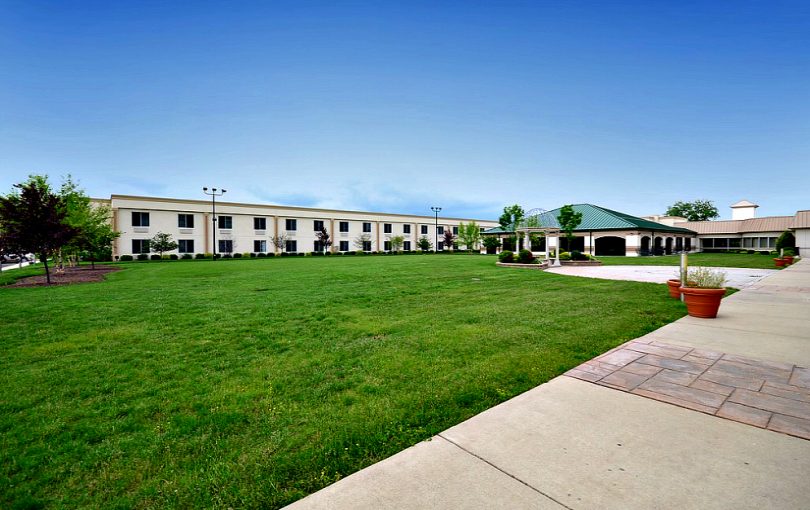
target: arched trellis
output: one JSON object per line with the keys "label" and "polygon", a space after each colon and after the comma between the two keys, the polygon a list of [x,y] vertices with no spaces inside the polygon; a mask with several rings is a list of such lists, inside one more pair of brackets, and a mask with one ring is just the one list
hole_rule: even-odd
{"label": "arched trellis", "polygon": [[[541,234],[546,237],[546,244],[545,259],[552,266],[560,266],[559,254],[560,252],[560,225],[556,218],[546,210],[541,208],[535,208],[528,211],[520,222],[515,227],[516,236],[524,235],[525,245],[531,247],[530,235],[535,234]],[[556,240],[555,257],[552,262],[549,258],[549,244],[548,239],[553,236]]]}

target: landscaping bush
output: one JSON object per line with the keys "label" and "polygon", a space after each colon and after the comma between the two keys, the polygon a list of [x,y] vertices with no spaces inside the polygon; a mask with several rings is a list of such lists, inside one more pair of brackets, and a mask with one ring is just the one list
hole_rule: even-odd
{"label": "landscaping bush", "polygon": [[518,262],[524,264],[529,264],[533,262],[534,258],[532,254],[529,250],[523,249],[519,251],[518,258]]}
{"label": "landscaping bush", "polygon": [[226,254],[218,255],[217,256],[222,258],[223,259],[231,259],[233,258],[232,254],[228,253],[224,253]]}
{"label": "landscaping bush", "polygon": [[559,256],[559,260],[563,260],[567,261],[571,260],[571,254],[568,252],[561,252]]}
{"label": "landscaping bush", "polygon": [[759,254],[767,256],[772,256],[772,252],[768,251],[760,251]]}
{"label": "landscaping bush", "polygon": [[500,262],[505,263],[510,263],[514,261],[514,253],[511,251],[506,250],[501,252],[498,256]]}
{"label": "landscaping bush", "polygon": [[344,254],[348,255],[355,255],[358,253],[355,251],[349,251]]}
{"label": "landscaping bush", "polygon": [[271,253],[265,253],[266,257],[271,258],[269,257],[274,257],[277,255],[273,252],[269,252]]}
{"label": "landscaping bush", "polygon": [[328,251],[323,255],[328,256],[334,255],[333,254],[333,253],[329,251]]}
{"label": "landscaping bush", "polygon": [[153,254],[152,256],[151,254],[150,260],[160,260],[163,258],[158,254]]}
{"label": "landscaping bush", "polygon": [[169,254],[169,260],[178,260],[179,258],[178,254]]}
{"label": "landscaping bush", "polygon": [[120,261],[131,261],[133,260],[133,256],[131,255],[121,255],[119,258]]}
{"label": "landscaping bush", "polygon": [[264,252],[260,252],[256,254],[257,259],[258,258],[263,258],[267,257],[267,254],[263,253]]}
{"label": "landscaping bush", "polygon": [[257,254],[252,252],[248,254],[249,258],[256,258],[257,256]]}
{"label": "landscaping bush", "polygon": [[199,253],[198,253],[194,255],[194,258],[199,260],[200,259],[204,259],[206,258],[205,254]]}
{"label": "landscaping bush", "polygon": [[233,258],[242,258],[242,253],[235,253],[231,256],[233,256]]}
{"label": "landscaping bush", "polygon": [[297,253],[298,256],[300,257],[304,257],[306,254],[302,252],[301,253]]}
{"label": "landscaping bush", "polygon": [[180,258],[184,260],[190,260],[194,257],[190,254],[188,253],[184,253]]}
{"label": "landscaping bush", "polygon": [[778,237],[776,243],[775,247],[777,252],[779,252],[783,249],[791,248],[795,248],[795,237],[793,233],[789,231],[785,231]]}
{"label": "landscaping bush", "polygon": [[579,261],[589,260],[589,255],[581,252],[577,250],[572,250],[570,254],[571,258],[571,260],[576,260],[574,261],[581,260]]}
{"label": "landscaping bush", "polygon": [[745,251],[747,252],[745,253],[750,254],[755,254],[756,252],[755,250],[749,249]]}

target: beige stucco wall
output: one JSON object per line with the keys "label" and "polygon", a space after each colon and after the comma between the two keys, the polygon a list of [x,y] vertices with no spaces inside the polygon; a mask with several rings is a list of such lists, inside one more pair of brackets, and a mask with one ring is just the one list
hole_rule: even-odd
{"label": "beige stucco wall", "polygon": [[[426,225],[430,242],[435,243],[434,217],[353,211],[346,211],[223,202],[218,200],[216,206],[217,217],[232,216],[233,228],[229,229],[216,228],[216,241],[228,239],[234,242],[233,252],[246,253],[254,251],[254,240],[267,240],[267,251],[274,251],[269,239],[273,236],[283,234],[296,241],[298,252],[312,252],[317,239],[314,224],[314,220],[322,220],[334,243],[333,251],[340,249],[340,241],[348,241],[348,250],[358,250],[353,241],[363,234],[363,222],[372,223],[371,239],[373,251],[383,251],[385,241],[400,234],[411,243],[410,249],[416,250],[416,242],[422,235],[421,228]],[[116,227],[121,233],[114,250],[114,255],[131,254],[133,239],[149,239],[159,232],[169,233],[174,240],[194,240],[194,253],[213,253],[212,223],[210,215],[212,208],[211,201],[176,200],[170,199],[113,195],[110,204],[116,216]],[[481,227],[490,228],[498,224],[494,221],[439,217],[439,226],[451,229],[459,224],[474,221]],[[149,212],[151,224],[147,227],[136,227],[132,225],[132,212]],[[181,230],[178,226],[178,214],[194,214],[194,228]],[[254,219],[258,217],[266,218],[267,229],[263,231],[254,230]],[[286,219],[295,219],[297,223],[295,232],[285,230]],[[349,233],[343,233],[338,231],[340,221],[349,221]],[[391,233],[384,233],[384,224],[391,224]],[[403,227],[411,224],[411,234],[405,234]]]}

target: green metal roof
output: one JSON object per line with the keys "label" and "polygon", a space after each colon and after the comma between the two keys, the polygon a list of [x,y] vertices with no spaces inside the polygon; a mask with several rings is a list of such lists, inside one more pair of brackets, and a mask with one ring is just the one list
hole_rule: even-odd
{"label": "green metal roof", "polygon": [[[616,211],[611,210],[590,204],[574,204],[573,211],[582,213],[582,223],[573,231],[578,232],[613,230],[637,230],[697,235],[694,231],[685,228],[669,226]],[[556,219],[560,212],[559,208],[547,212],[543,219],[543,223],[555,223],[555,225],[547,225],[560,228]],[[514,225],[508,229],[498,226],[483,232],[488,234],[514,233]]]}

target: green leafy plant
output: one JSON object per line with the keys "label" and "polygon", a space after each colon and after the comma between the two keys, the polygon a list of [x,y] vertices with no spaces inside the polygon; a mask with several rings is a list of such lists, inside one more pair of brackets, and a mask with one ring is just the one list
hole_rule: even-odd
{"label": "green leafy plant", "polygon": [[519,250],[518,258],[518,262],[524,264],[529,264],[534,261],[534,257],[530,251],[525,249]]}
{"label": "green leafy plant", "polygon": [[696,200],[689,202],[677,201],[666,210],[666,215],[683,217],[690,221],[707,221],[719,217],[719,212],[711,200]]}
{"label": "green leafy plant", "polygon": [[152,252],[159,254],[160,258],[162,258],[163,253],[177,249],[178,243],[172,240],[171,234],[159,232],[150,240],[149,246]]}
{"label": "green leafy plant", "polygon": [[687,274],[685,287],[706,288],[718,289],[724,287],[726,280],[726,273],[714,270],[704,267],[694,267],[688,269]]}
{"label": "green leafy plant", "polygon": [[422,236],[417,240],[416,246],[424,253],[430,251],[433,247],[432,243],[426,236]]}
{"label": "green leafy plant", "polygon": [[122,255],[119,257],[119,261],[125,262],[127,261],[131,261],[133,260],[133,256],[131,255]]}
{"label": "green leafy plant", "polygon": [[501,242],[498,237],[491,235],[487,235],[489,236],[484,236],[482,243],[488,250],[496,249],[501,246]]}
{"label": "green leafy plant", "polygon": [[501,252],[498,256],[499,261],[503,263],[510,263],[514,261],[514,254],[512,251],[506,250]]}
{"label": "green leafy plant", "polygon": [[571,260],[571,254],[568,252],[560,252],[559,259],[559,260],[563,260],[567,261]]}
{"label": "green leafy plant", "polygon": [[568,204],[560,208],[560,212],[557,218],[561,228],[565,235],[568,247],[572,245],[575,238],[573,231],[581,224],[582,220],[583,214],[574,210],[573,205]]}
{"label": "green leafy plant", "polygon": [[481,240],[481,230],[479,226],[476,222],[473,221],[467,224],[463,223],[459,223],[458,243],[465,246],[466,250],[471,251],[476,250]]}
{"label": "green leafy plant", "polygon": [[782,249],[790,249],[795,248],[795,237],[793,233],[789,231],[785,231],[777,238],[775,246],[777,252],[781,252]]}

